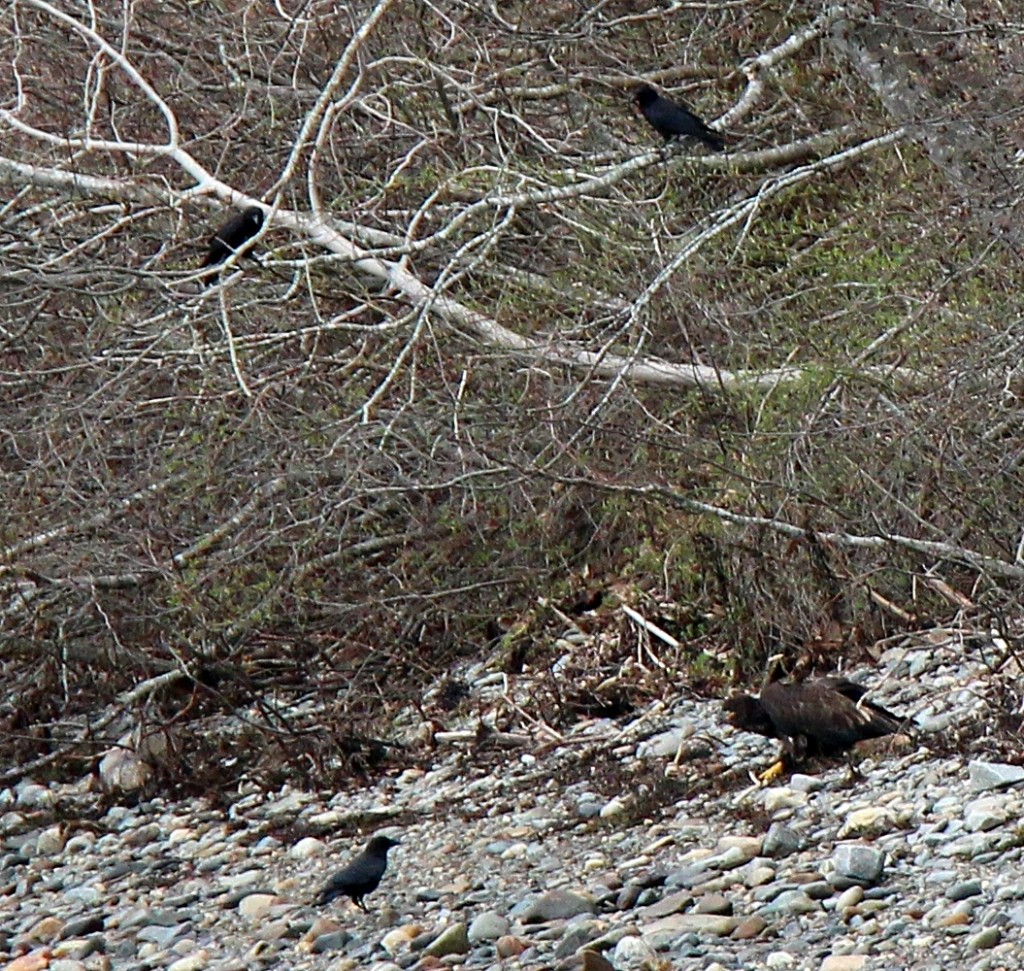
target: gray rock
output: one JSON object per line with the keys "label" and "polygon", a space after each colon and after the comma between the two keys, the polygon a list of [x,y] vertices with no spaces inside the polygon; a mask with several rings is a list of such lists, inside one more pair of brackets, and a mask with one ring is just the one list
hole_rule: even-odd
{"label": "gray rock", "polygon": [[668,875],[664,882],[667,889],[683,888],[690,889],[705,883],[715,875],[710,874],[703,865],[692,865],[672,872]]}
{"label": "gray rock", "polygon": [[727,871],[743,865],[760,852],[760,841],[751,841],[750,845],[744,846],[734,845],[729,847],[722,852],[706,858],[703,862],[705,869]]}
{"label": "gray rock", "polygon": [[873,845],[853,842],[838,844],[832,857],[837,877],[841,879],[835,885],[845,890],[845,886],[840,886],[841,881],[852,881],[865,886],[870,886],[878,882],[882,874],[885,860],[885,852]]}
{"label": "gray rock", "polygon": [[530,901],[521,915],[513,913],[513,916],[518,916],[524,924],[538,923],[556,920],[567,920],[580,914],[591,914],[595,912],[595,906],[593,900],[587,896],[562,890],[549,891]]}
{"label": "gray rock", "polygon": [[764,856],[776,859],[785,857],[799,851],[803,842],[799,833],[780,822],[772,822],[763,840],[762,851]]}
{"label": "gray rock", "polygon": [[626,812],[627,806],[626,802],[618,797],[615,797],[602,806],[598,815],[602,819],[611,819],[621,815]]}
{"label": "gray rock", "polygon": [[466,924],[459,922],[447,928],[424,950],[425,954],[439,958],[449,955],[459,955],[469,953],[470,945]]}
{"label": "gray rock", "polygon": [[104,928],[104,917],[100,914],[92,914],[69,920],[61,932],[60,938],[64,940],[86,936],[90,934],[102,932]]}
{"label": "gray rock", "polygon": [[758,914],[765,918],[777,915],[795,915],[813,913],[821,910],[822,906],[819,902],[815,901],[802,890],[788,890],[781,893],[772,901],[759,909]]}
{"label": "gray rock", "polygon": [[619,910],[626,910],[631,909],[636,906],[641,896],[645,891],[642,887],[636,884],[629,884],[622,889],[616,899],[615,907]]}
{"label": "gray rock", "polygon": [[1011,814],[1003,796],[977,798],[964,808],[964,825],[969,832],[983,832],[993,829],[1007,821]]}
{"label": "gray rock", "polygon": [[643,908],[642,913],[643,918],[659,918],[685,910],[692,904],[694,897],[689,891],[682,890],[668,894],[652,905]]}
{"label": "gray rock", "polygon": [[713,893],[700,897],[697,901],[692,913],[701,914],[724,915],[731,915],[733,912],[733,906],[732,902],[722,895]]}
{"label": "gray rock", "polygon": [[588,917],[580,917],[571,921],[564,934],[555,949],[555,957],[560,960],[569,957],[600,936],[603,928],[597,921]]}
{"label": "gray rock", "polygon": [[696,730],[691,722],[686,721],[675,727],[643,741],[638,745],[636,751],[637,757],[644,759],[656,759],[673,758],[684,741],[693,736]]}
{"label": "gray rock", "polygon": [[969,778],[972,790],[978,792],[1006,787],[1024,782],[1024,767],[1010,764],[971,761],[968,766]]}
{"label": "gray rock", "polygon": [[700,936],[719,937],[729,935],[740,922],[737,918],[726,916],[691,914],[676,914],[656,920],[646,926],[641,928],[643,939],[656,949],[667,946],[684,935],[691,934]]}
{"label": "gray rock", "polygon": [[970,950],[982,950],[994,947],[1000,942],[1002,935],[999,927],[991,926],[983,929],[969,938],[967,945]]}
{"label": "gray rock", "polygon": [[343,930],[338,930],[318,935],[309,946],[312,953],[324,953],[341,949],[354,938],[350,932]]}
{"label": "gray rock", "polygon": [[954,901],[963,901],[967,899],[981,894],[983,889],[981,881],[977,879],[972,879],[957,884],[951,887],[947,890],[945,895],[947,899]]}
{"label": "gray rock", "polygon": [[471,923],[468,930],[468,938],[470,942],[475,943],[495,940],[508,933],[511,921],[494,911],[487,911],[478,915]]}
{"label": "gray rock", "polygon": [[633,936],[628,936],[622,938],[616,945],[612,957],[612,964],[620,971],[636,971],[654,966],[656,958],[656,952],[651,943],[639,937]]}
{"label": "gray rock", "polygon": [[138,940],[152,943],[161,948],[167,948],[175,941],[193,932],[193,926],[190,922],[167,927],[158,925],[153,925],[142,927],[138,930],[137,935]]}
{"label": "gray rock", "polygon": [[595,818],[599,816],[603,807],[603,803],[591,800],[591,799],[584,797],[577,802],[577,814],[585,819]]}
{"label": "gray rock", "polygon": [[821,880],[804,884],[801,888],[811,899],[818,900],[824,900],[830,898],[834,893],[834,887],[825,880]]}

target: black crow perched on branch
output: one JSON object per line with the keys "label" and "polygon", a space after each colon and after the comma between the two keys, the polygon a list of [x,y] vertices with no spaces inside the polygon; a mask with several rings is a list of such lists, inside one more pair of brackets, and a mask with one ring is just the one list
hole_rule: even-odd
{"label": "black crow perched on branch", "polygon": [[377,888],[386,869],[388,849],[401,844],[387,836],[377,835],[370,839],[365,848],[330,879],[318,893],[314,902],[318,905],[326,904],[340,896],[348,896],[357,906],[366,911],[362,898]]}
{"label": "black crow perched on branch", "polygon": [[700,140],[715,151],[722,151],[725,147],[725,141],[721,134],[712,129],[702,120],[686,108],[660,95],[649,85],[644,84],[634,90],[634,99],[644,117],[652,127],[662,135],[666,142],[674,138],[694,138]]}
{"label": "black crow perched on branch", "polygon": [[[264,222],[264,214],[261,208],[254,206],[232,216],[220,226],[210,240],[207,253],[201,265],[205,267],[215,266],[223,262],[233,253],[241,251],[250,240],[258,234]],[[217,278],[218,271],[214,270],[202,278],[207,285]]]}

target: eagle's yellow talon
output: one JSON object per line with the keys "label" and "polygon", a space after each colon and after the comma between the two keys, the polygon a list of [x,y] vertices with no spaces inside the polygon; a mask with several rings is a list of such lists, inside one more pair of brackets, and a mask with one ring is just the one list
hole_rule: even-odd
{"label": "eagle's yellow talon", "polygon": [[765,785],[776,780],[785,770],[785,763],[780,759],[770,767],[759,775],[760,784]]}

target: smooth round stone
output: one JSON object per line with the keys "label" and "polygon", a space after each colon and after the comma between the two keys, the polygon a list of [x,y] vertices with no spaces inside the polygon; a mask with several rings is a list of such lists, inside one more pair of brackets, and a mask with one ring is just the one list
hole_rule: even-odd
{"label": "smooth round stone", "polygon": [[62,934],[65,927],[65,922],[54,916],[45,916],[33,925],[26,935],[28,940],[44,943],[50,943],[56,941]]}
{"label": "smooth round stone", "polygon": [[945,895],[949,900],[958,901],[964,900],[970,897],[982,894],[982,885],[980,880],[972,879],[955,885],[947,890]]}
{"label": "smooth round stone", "polygon": [[594,902],[591,898],[564,890],[553,890],[542,894],[530,903],[521,917],[522,923],[527,924],[569,919],[580,914],[591,914],[595,912]]}
{"label": "smooth round stone", "polygon": [[775,821],[770,825],[763,841],[762,852],[764,856],[777,859],[788,856],[796,852],[801,848],[803,841],[801,835],[795,830],[780,822]]}
{"label": "smooth round stone", "polygon": [[342,930],[335,930],[317,936],[310,944],[309,949],[311,953],[325,953],[341,949],[347,945],[352,939],[352,935],[348,931]]}
{"label": "smooth round stone", "polygon": [[18,809],[37,810],[51,809],[55,804],[56,796],[45,786],[29,782],[24,782],[15,787],[16,796],[15,805]]}
{"label": "smooth round stone", "polygon": [[189,934],[193,931],[193,925],[188,922],[168,927],[153,925],[143,927],[139,929],[136,936],[138,940],[151,943],[159,948],[168,948],[176,940]]}
{"label": "smooth round stone", "polygon": [[304,837],[292,846],[289,851],[289,856],[294,859],[301,860],[307,860],[321,857],[325,855],[327,851],[327,847],[324,842],[313,837]]}
{"label": "smooth round stone", "polygon": [[864,889],[859,885],[854,885],[841,893],[836,902],[836,909],[841,912],[854,907],[861,903],[864,898]]}
{"label": "smooth round stone", "polygon": [[83,937],[90,934],[103,932],[104,926],[104,917],[99,914],[91,914],[69,920],[64,927],[60,937],[64,939]]}
{"label": "smooth round stone", "polygon": [[867,956],[860,954],[847,954],[843,955],[828,955],[822,962],[820,966],[820,971],[861,971],[865,966],[867,962]]}
{"label": "smooth round stone", "polygon": [[[47,971],[89,971],[87,964],[80,960],[67,958],[55,958],[47,967]],[[11,965],[4,966],[9,969]]]}
{"label": "smooth round stone", "polygon": [[796,964],[796,960],[793,955],[786,951],[778,951],[770,953],[765,960],[766,966],[771,969],[786,969],[792,967]]}
{"label": "smooth round stone", "polygon": [[39,833],[35,842],[35,853],[42,856],[53,856],[58,854],[63,850],[66,840],[61,826],[51,826]]}
{"label": "smooth round stone", "polygon": [[766,791],[764,799],[764,805],[766,812],[773,815],[780,812],[805,806],[808,801],[806,793],[800,793],[785,787],[777,787]]}
{"label": "smooth round stone", "polygon": [[87,906],[93,906],[98,904],[103,896],[99,888],[92,886],[79,886],[68,888],[64,893],[64,897],[68,900]]}
{"label": "smooth round stone", "polygon": [[470,946],[466,924],[459,922],[447,928],[424,950],[425,954],[439,959],[449,955],[461,955],[469,952]]}
{"label": "smooth round stone", "polygon": [[677,727],[645,740],[638,745],[636,753],[639,758],[673,758],[679,750],[684,741],[694,735],[697,729],[691,722],[685,722]]}
{"label": "smooth round stone", "polygon": [[760,909],[760,915],[792,914],[790,915],[813,913],[822,910],[821,904],[811,898],[801,890],[788,890],[782,892],[769,903]]}
{"label": "smooth round stone", "polygon": [[478,915],[469,926],[468,935],[469,941],[476,943],[486,941],[493,941],[507,934],[510,926],[509,919],[493,911],[488,911]]}
{"label": "smooth round stone", "polygon": [[1007,821],[1011,814],[1004,797],[997,796],[977,799],[966,806],[964,812],[964,823],[968,832],[982,832],[993,829]]}
{"label": "smooth round stone", "polygon": [[699,914],[730,915],[733,913],[733,906],[732,902],[720,894],[711,893],[699,898],[692,912]]}
{"label": "smooth round stone", "polygon": [[238,906],[239,913],[250,922],[257,922],[266,918],[275,904],[283,902],[281,898],[275,895],[263,893],[252,893],[242,899]]}
{"label": "smooth round stone", "polygon": [[742,921],[732,932],[731,937],[738,940],[746,940],[758,937],[765,929],[768,925],[766,920],[757,914]]}
{"label": "smooth round stone", "polygon": [[627,808],[626,803],[617,797],[612,799],[601,808],[599,815],[601,819],[610,819],[621,815],[625,813]]}
{"label": "smooth round stone", "polygon": [[863,836],[881,836],[892,832],[898,826],[896,816],[887,807],[869,807],[852,812],[848,815],[838,834],[839,839]]}
{"label": "smooth round stone", "polygon": [[517,937],[509,935],[505,935],[495,942],[495,952],[498,957],[502,959],[508,959],[522,954],[529,946],[526,942]]}
{"label": "smooth round stone", "polygon": [[770,867],[764,866],[759,866],[751,870],[746,876],[743,883],[749,888],[754,888],[765,885],[773,881],[776,875],[776,871]]}
{"label": "smooth round stone", "polygon": [[656,951],[649,943],[638,937],[628,936],[621,939],[615,947],[611,961],[614,967],[626,971],[651,966],[656,957]]}
{"label": "smooth round stone", "polygon": [[1000,941],[1002,936],[1000,927],[985,927],[982,931],[981,931],[969,938],[967,945],[970,950],[985,950],[996,946]]}
{"label": "smooth round stone", "polygon": [[182,958],[172,963],[168,966],[167,971],[203,971],[209,962],[209,956],[206,951],[199,951],[194,954]]}
{"label": "smooth round stone", "polygon": [[555,957],[560,960],[569,957],[598,937],[603,929],[603,925],[590,918],[582,917],[573,920],[566,929],[565,933],[555,948]]}
{"label": "smooth round stone", "polygon": [[381,946],[388,954],[393,956],[408,946],[415,939],[423,934],[423,928],[416,924],[408,924],[390,931],[380,941]]}

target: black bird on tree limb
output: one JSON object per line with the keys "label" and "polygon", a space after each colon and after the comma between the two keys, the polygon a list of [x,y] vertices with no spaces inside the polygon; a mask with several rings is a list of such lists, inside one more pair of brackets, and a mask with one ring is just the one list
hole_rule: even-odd
{"label": "black bird on tree limb", "polygon": [[[244,251],[246,244],[259,233],[264,221],[263,209],[254,206],[232,216],[219,227],[209,241],[208,251],[201,265],[203,267],[217,266],[234,253]],[[204,276],[203,281],[207,286],[217,278],[219,271],[214,270]]]}
{"label": "black bird on tree limb", "polygon": [[694,138],[709,146],[713,151],[722,151],[725,147],[725,139],[721,134],[711,128],[701,119],[687,108],[658,94],[651,86],[644,84],[634,90],[633,97],[645,119],[667,142],[675,138]]}
{"label": "black bird on tree limb", "polygon": [[376,835],[370,839],[365,848],[332,877],[318,893],[314,903],[320,905],[328,903],[339,896],[348,896],[361,910],[368,911],[361,899],[376,889],[386,870],[388,849],[400,845],[399,841],[380,835]]}
{"label": "black bird on tree limb", "polygon": [[865,698],[868,688],[844,678],[830,677],[795,682],[779,680],[781,654],[772,657],[759,697],[740,695],[728,699],[722,704],[731,723],[735,728],[782,740],[782,750],[776,763],[760,776],[762,782],[770,781],[807,755],[833,755],[847,750],[860,741],[898,733],[905,723],[903,719]]}

